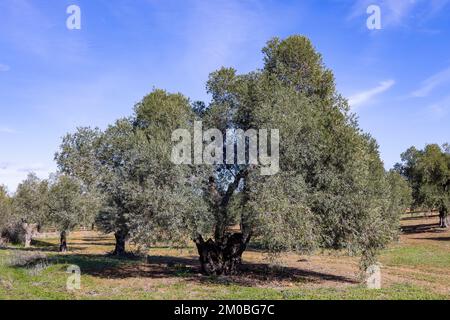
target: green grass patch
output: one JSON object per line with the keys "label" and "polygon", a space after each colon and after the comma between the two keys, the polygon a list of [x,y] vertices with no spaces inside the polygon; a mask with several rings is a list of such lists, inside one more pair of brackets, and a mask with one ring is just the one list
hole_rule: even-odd
{"label": "green grass patch", "polygon": [[[291,287],[265,287],[240,284],[227,278],[203,277],[184,265],[175,263],[169,266],[163,266],[163,270],[171,271],[166,274],[146,274],[144,269],[139,275],[140,267],[145,266],[146,260],[130,257],[121,259],[101,254],[86,253],[60,254],[42,246],[42,252],[16,247],[0,250],[0,299],[69,299],[73,300],[80,299],[170,299],[265,300],[269,299],[308,300],[406,300],[450,299],[450,294],[440,294],[430,290],[432,283],[440,280],[439,276],[450,269],[450,252],[434,244],[394,246],[385,251],[381,258],[381,262],[388,266],[429,268],[426,274],[416,275],[428,283],[423,285],[400,283],[378,290],[369,290],[361,285],[348,285],[341,287],[308,287],[308,283],[293,282]],[[69,275],[66,269],[71,265],[78,265],[82,271],[81,290],[73,292],[66,290],[66,282]]]}
{"label": "green grass patch", "polygon": [[438,246],[430,245],[412,245],[410,246],[399,246],[391,248],[385,251],[381,257],[381,260],[383,264],[391,266],[403,266],[422,267],[445,268],[450,269],[450,252]]}

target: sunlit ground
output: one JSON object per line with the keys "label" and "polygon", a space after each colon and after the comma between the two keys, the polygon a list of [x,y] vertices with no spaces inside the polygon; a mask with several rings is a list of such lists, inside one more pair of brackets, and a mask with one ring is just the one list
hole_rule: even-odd
{"label": "sunlit ground", "polygon": [[[324,252],[309,256],[301,256],[294,254],[284,254],[276,265],[270,264],[263,252],[250,249],[245,253],[242,275],[230,277],[208,277],[200,274],[195,247],[176,249],[161,246],[149,250],[148,254],[133,258],[121,259],[106,256],[113,249],[114,241],[113,236],[90,232],[74,232],[69,235],[69,251],[66,255],[57,252],[58,239],[55,235],[39,238],[31,249],[11,246],[0,250],[0,299],[7,299],[450,299],[450,231],[437,228],[438,217],[434,216],[429,218],[409,216],[401,222],[404,230],[398,243],[394,244],[381,255],[383,290],[368,290],[361,284],[357,257],[348,257],[341,253]],[[69,265],[78,265],[81,270],[81,289],[68,292],[66,285],[68,276],[66,272]]]}

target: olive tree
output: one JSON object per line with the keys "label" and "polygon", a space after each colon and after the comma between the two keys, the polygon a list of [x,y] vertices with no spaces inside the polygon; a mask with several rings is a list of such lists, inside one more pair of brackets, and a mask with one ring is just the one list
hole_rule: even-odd
{"label": "olive tree", "polygon": [[126,241],[132,238],[140,243],[151,243],[161,238],[168,239],[176,234],[168,231],[180,230],[168,216],[173,217],[180,212],[180,208],[190,207],[175,205],[182,200],[184,179],[183,168],[173,166],[170,161],[171,145],[171,132],[179,127],[188,125],[192,111],[188,100],[179,94],[169,94],[162,90],[155,90],[135,106],[135,113],[132,117],[119,120],[102,132],[96,129],[80,128],[76,133],[67,135],[64,139],[56,158],[62,172],[77,177],[100,192],[104,201],[96,220],[97,226],[103,231],[108,233],[113,232],[116,240],[114,254],[121,255],[126,253]]}
{"label": "olive tree", "polygon": [[85,128],[78,128],[77,132],[65,136],[59,150],[56,154],[55,158],[61,171],[69,176],[80,179],[85,185],[101,194],[103,199],[98,213],[95,217],[95,222],[101,231],[108,233],[114,233],[116,241],[114,255],[120,255],[125,254],[125,243],[129,235],[129,230],[127,188],[130,179],[127,175],[127,170],[130,166],[129,160],[132,155],[132,148],[134,143],[132,123],[127,119],[121,119],[109,127],[103,132],[98,129]]}
{"label": "olive tree", "polygon": [[[61,171],[85,179],[86,172],[107,200],[97,220],[102,229],[116,234],[116,254],[125,252],[125,240],[130,238],[140,243],[150,244],[158,240],[182,241],[189,237],[196,243],[203,272],[207,274],[231,274],[237,272],[244,252],[252,239],[259,242],[274,255],[284,251],[304,252],[320,248],[346,249],[353,253],[363,253],[362,265],[366,267],[375,261],[377,252],[397,236],[399,214],[402,203],[396,188],[396,181],[384,170],[375,139],[362,132],[346,101],[336,90],[332,72],[324,66],[322,59],[306,37],[293,36],[284,40],[272,39],[264,49],[264,69],[241,75],[231,68],[223,68],[211,73],[206,89],[213,99],[208,105],[200,102],[192,103],[180,94],[169,94],[161,90],[155,90],[136,105],[133,117],[120,120],[103,132],[85,129],[66,137],[56,157]],[[256,152],[257,161],[250,160],[255,138],[259,142],[270,141],[269,146]],[[244,140],[241,150],[230,146],[229,141]],[[243,150],[247,161],[228,161],[238,159]],[[172,161],[176,157],[183,155],[184,161]],[[214,160],[206,165],[199,165],[206,159]],[[182,136],[178,129],[184,129]]]}
{"label": "olive tree", "polygon": [[412,147],[402,154],[402,163],[397,165],[397,169],[407,178],[412,188],[415,207],[424,207],[431,210],[435,209],[439,210],[440,221],[439,224],[441,228],[446,228],[450,226],[450,222],[448,216],[450,208],[450,154],[448,144],[444,145],[442,149],[438,144],[431,144],[426,146],[423,150],[419,150],[414,147]]}
{"label": "olive tree", "polygon": [[[396,194],[392,192],[387,174],[380,159],[376,142],[370,135],[362,133],[346,101],[336,91],[332,72],[324,66],[321,57],[305,37],[293,36],[283,40],[273,38],[263,50],[265,65],[263,70],[241,75],[231,68],[223,68],[211,74],[206,88],[213,98],[210,105],[197,113],[209,128],[218,128],[225,137],[227,129],[278,129],[280,134],[279,159],[280,172],[274,175],[261,175],[262,163],[232,164],[218,161],[211,169],[205,181],[203,195],[209,210],[204,212],[205,216],[194,218],[209,222],[200,227],[191,224],[203,271],[208,274],[228,274],[237,272],[244,251],[252,238],[262,243],[273,254],[288,250],[303,252],[321,247],[325,248],[346,249],[354,253],[359,252],[363,255],[362,266],[366,267],[375,261],[377,252],[396,236],[399,223],[391,224],[399,218],[401,211],[397,205]],[[269,139],[266,135],[258,134],[259,139]],[[238,230],[230,227],[238,224]],[[250,147],[247,141],[247,154]]]}
{"label": "olive tree", "polygon": [[[0,185],[0,239],[3,235],[3,234],[6,230],[6,229],[11,222],[12,216],[12,200],[10,196],[8,195],[6,187],[2,185]],[[1,243],[1,238],[0,241]]]}
{"label": "olive tree", "polygon": [[40,180],[35,174],[30,173],[26,179],[21,183],[19,185],[13,198],[14,213],[16,217],[20,222],[24,232],[24,241],[25,247],[30,247],[33,235],[40,228],[47,222],[48,208],[47,204],[48,202],[48,180]]}
{"label": "olive tree", "polygon": [[73,177],[65,175],[56,175],[53,179],[50,184],[48,200],[48,211],[49,209],[48,219],[60,232],[60,251],[63,252],[67,251],[67,234],[77,226],[86,226],[92,224],[95,215],[99,209],[99,202],[95,195],[88,192],[81,182],[77,179]]}
{"label": "olive tree", "polygon": [[11,213],[11,199],[8,194],[7,191],[6,187],[2,185],[0,185],[0,228],[6,224],[7,220]]}

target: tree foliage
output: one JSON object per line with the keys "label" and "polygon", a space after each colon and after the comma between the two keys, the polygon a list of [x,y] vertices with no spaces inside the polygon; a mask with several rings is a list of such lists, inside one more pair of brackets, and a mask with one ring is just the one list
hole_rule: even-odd
{"label": "tree foliage", "polygon": [[180,127],[187,127],[193,115],[188,100],[179,94],[169,94],[162,90],[155,90],[135,106],[135,115],[127,119],[121,119],[102,132],[81,127],[76,133],[66,136],[56,158],[60,168],[63,172],[76,177],[95,187],[104,197],[104,203],[95,221],[103,232],[114,232],[116,237],[116,254],[125,254],[125,240],[131,239],[143,243],[152,243],[160,239],[169,240],[174,237],[180,229],[173,226],[181,222],[180,210],[194,208],[183,201],[188,201],[189,197],[186,192],[192,191],[184,187],[187,178],[184,168],[173,166],[170,160],[172,131]]}
{"label": "tree foliage", "polygon": [[450,226],[448,219],[448,215],[450,208],[450,154],[448,144],[445,144],[442,148],[436,144],[431,144],[426,146],[423,150],[419,150],[414,147],[410,148],[402,154],[402,163],[397,165],[397,170],[408,179],[413,191],[414,207],[426,207],[431,210],[435,209],[439,210],[440,216],[440,226],[445,228]]}
{"label": "tree foliage", "polygon": [[227,250],[233,236],[228,230],[232,221],[231,198],[239,196],[241,203],[237,222],[240,226],[240,242],[235,248],[235,262],[239,263],[241,253],[252,235],[261,241],[270,251],[293,250],[305,251],[320,247],[341,249],[363,253],[365,265],[374,262],[375,254],[397,235],[398,223],[392,224],[399,216],[399,208],[393,204],[395,195],[391,191],[388,177],[379,158],[378,147],[373,138],[361,132],[345,100],[336,92],[332,72],[325,68],[320,55],[316,52],[308,39],[300,36],[293,36],[284,40],[272,39],[263,50],[265,65],[263,70],[237,76],[235,69],[223,68],[211,74],[207,87],[212,97],[212,101],[202,117],[206,123],[223,131],[229,128],[275,128],[280,130],[281,139],[280,154],[280,175],[264,177],[258,174],[258,166],[231,166],[219,163],[214,169],[207,197],[212,211],[214,231],[210,240],[204,241],[206,235],[200,235],[196,241],[200,251],[205,247],[205,267],[209,273],[233,272],[234,268],[220,252]]}
{"label": "tree foliage", "polygon": [[92,224],[96,214],[98,213],[100,203],[98,198],[96,198],[94,193],[89,193],[79,180],[73,177],[65,175],[56,175],[51,182],[49,190],[48,203],[48,221],[61,232],[61,238],[60,251],[67,251],[67,233],[78,226],[88,226]]}
{"label": "tree foliage", "polygon": [[14,196],[13,201],[15,213],[23,222],[30,224],[37,224],[41,227],[45,225],[48,221],[48,181],[39,179],[34,173],[30,173],[26,179],[21,183],[19,185]]}
{"label": "tree foliage", "polygon": [[3,233],[5,229],[11,221],[12,217],[12,200],[10,196],[8,195],[6,187],[0,185],[0,237],[2,237],[2,233]]}
{"label": "tree foliage", "polygon": [[[125,239],[132,239],[138,243],[149,244],[159,240],[182,241],[189,237],[195,240],[204,272],[210,274],[235,273],[250,240],[254,239],[274,254],[289,250],[303,252],[321,248],[345,249],[353,253],[362,252],[364,266],[374,262],[376,253],[397,235],[399,215],[408,202],[404,181],[394,173],[386,173],[379,156],[377,143],[371,136],[362,132],[346,101],[336,90],[332,72],[325,67],[321,57],[306,37],[293,36],[283,40],[276,38],[269,41],[263,50],[264,69],[240,75],[233,68],[222,68],[210,74],[206,89],[213,99],[209,104],[198,102],[191,104],[182,94],[170,94],[162,90],[155,90],[136,105],[133,116],[118,121],[103,132],[96,129],[83,128],[66,136],[56,157],[60,170],[101,192],[105,201],[96,221],[103,231],[116,233],[116,254],[125,252]],[[278,129],[281,135],[279,174],[264,177],[260,173],[261,165],[217,163],[211,166],[174,165],[170,160],[172,146],[171,135],[175,129],[187,129],[192,132],[195,120],[202,120],[205,128],[218,128],[225,137],[226,129]]]}
{"label": "tree foliage", "polygon": [[24,181],[19,184],[13,199],[14,220],[12,228],[14,234],[19,234],[13,237],[24,241],[25,247],[30,247],[33,235],[48,222],[48,180],[40,180],[34,173],[30,173]]}

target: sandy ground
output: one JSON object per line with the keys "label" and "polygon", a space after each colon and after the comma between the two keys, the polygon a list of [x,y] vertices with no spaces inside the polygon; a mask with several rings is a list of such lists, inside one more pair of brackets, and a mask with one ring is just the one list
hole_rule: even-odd
{"label": "sandy ground", "polygon": [[[232,282],[240,285],[261,287],[282,288],[297,286],[308,288],[334,287],[339,288],[359,284],[360,276],[357,258],[334,252],[325,252],[309,256],[301,256],[294,254],[284,254],[276,265],[270,263],[265,255],[261,252],[249,249],[244,255],[244,272],[242,276],[223,277],[223,282]],[[450,267],[434,267],[429,265],[392,263],[392,259],[389,250],[414,248],[418,246],[425,251],[429,248],[450,255],[450,230],[437,229],[438,217],[433,216],[428,218],[418,218],[410,217],[403,220],[402,225],[403,230],[398,242],[394,244],[380,258],[382,265],[382,282],[384,287],[399,283],[407,283],[429,288],[432,292],[450,294]],[[194,248],[173,249],[162,247],[157,247],[150,250],[146,261],[125,267],[101,270],[101,278],[107,280],[115,279],[113,286],[118,288],[123,287],[136,286],[149,290],[154,287],[163,284],[170,284],[188,280],[195,283],[205,281],[205,277],[200,275],[197,254]],[[102,255],[113,250],[114,240],[111,235],[102,235],[95,232],[75,232],[70,234],[69,241],[70,254],[79,254]],[[188,278],[181,278],[174,274],[180,271],[188,271]],[[56,235],[48,235],[42,238],[44,242],[50,237],[54,239]]]}

